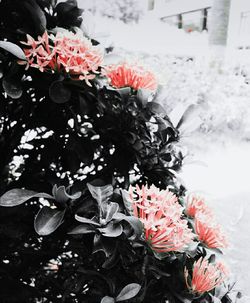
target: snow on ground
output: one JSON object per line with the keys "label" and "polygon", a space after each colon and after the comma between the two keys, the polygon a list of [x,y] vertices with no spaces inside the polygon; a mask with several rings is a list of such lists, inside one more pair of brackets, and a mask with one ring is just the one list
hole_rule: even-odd
{"label": "snow on ground", "polygon": [[196,142],[191,146],[192,157],[187,158],[187,162],[184,166],[180,175],[186,186],[190,192],[198,192],[202,194],[207,198],[207,202],[213,209],[217,218],[221,223],[227,235],[230,243],[229,248],[224,250],[226,259],[231,269],[232,274],[237,282],[236,288],[243,293],[243,298],[239,302],[246,303],[250,303],[250,291],[249,287],[250,283],[250,260],[249,256],[250,244],[250,219],[250,142],[231,141],[222,143],[222,140],[216,143],[210,139],[193,136],[191,139]]}
{"label": "snow on ground", "polygon": [[95,34],[97,39],[105,44],[112,44],[113,46],[123,48],[129,51],[138,51],[147,52],[151,54],[160,54],[189,55],[197,55],[202,54],[208,50],[208,36],[207,32],[194,32],[188,33],[175,27],[163,22],[151,15],[146,15],[137,23],[124,24],[124,23],[118,20],[114,21],[114,20],[95,15],[94,17],[95,29]]}

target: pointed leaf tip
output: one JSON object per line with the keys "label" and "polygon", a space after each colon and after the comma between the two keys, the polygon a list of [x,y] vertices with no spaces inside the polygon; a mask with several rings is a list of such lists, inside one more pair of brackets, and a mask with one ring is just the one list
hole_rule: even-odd
{"label": "pointed leaf tip", "polygon": [[141,286],[139,284],[135,283],[131,283],[124,287],[116,298],[116,302],[124,301],[132,298],[136,296],[139,292],[141,288]]}
{"label": "pointed leaf tip", "polygon": [[17,45],[11,42],[7,41],[0,41],[0,48],[1,48],[7,51],[12,54],[16,57],[22,60],[25,60],[26,62],[26,57],[22,49]]}
{"label": "pointed leaf tip", "polygon": [[64,215],[66,210],[60,211],[57,209],[52,209],[47,206],[42,207],[35,217],[34,225],[35,231],[41,236],[49,235],[53,232],[62,224]]}
{"label": "pointed leaf tip", "polygon": [[30,190],[20,189],[12,189],[4,194],[1,198],[0,196],[0,206],[7,207],[11,207],[20,205],[32,198],[44,198],[53,199],[53,197],[48,194],[44,193],[38,193]]}

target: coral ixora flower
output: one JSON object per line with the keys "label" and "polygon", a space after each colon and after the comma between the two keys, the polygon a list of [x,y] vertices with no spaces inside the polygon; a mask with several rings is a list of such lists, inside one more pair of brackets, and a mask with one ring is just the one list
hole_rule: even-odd
{"label": "coral ixora flower", "polygon": [[211,209],[206,205],[204,197],[201,196],[196,194],[189,194],[187,198],[186,208],[185,211],[188,216],[192,218],[194,218],[200,213],[206,214],[206,215],[211,217],[212,220],[213,216],[213,213]]}
{"label": "coral ixora flower", "polygon": [[187,221],[181,218],[183,209],[179,203],[176,196],[168,190],[161,190],[153,185],[149,187],[147,186],[142,186],[141,189],[138,185],[135,187],[130,186],[130,197],[135,216],[139,218],[143,224],[145,232],[145,239],[154,251],[160,253],[175,251],[183,251],[188,244],[192,242],[194,236],[190,228],[188,228]]}
{"label": "coral ixora flower", "polygon": [[218,224],[213,220],[211,220],[211,217],[204,214],[199,214],[195,219],[195,231],[197,235],[199,240],[205,244],[208,248],[223,248],[227,247],[228,244],[225,235],[222,233],[221,226]]}
{"label": "coral ixora flower", "polygon": [[93,46],[90,40],[79,33],[75,34],[71,32],[57,32],[56,35],[50,35],[45,31],[43,35],[36,40],[29,35],[27,35],[27,42],[21,42],[28,47],[24,49],[27,60],[27,67],[33,67],[37,68],[42,72],[49,72],[62,71],[67,73],[74,79],[85,80],[89,85],[89,80],[93,79],[103,61],[103,56],[102,52],[98,46]]}
{"label": "coral ixora flower", "polygon": [[228,276],[228,270],[224,263],[220,262],[214,263],[209,263],[208,259],[203,258],[201,257],[198,261],[194,262],[193,267],[192,273],[192,277],[190,277],[187,268],[184,269],[184,273],[186,284],[188,288],[192,293],[197,294],[202,294],[210,291],[216,287],[223,283]]}
{"label": "coral ixora flower", "polygon": [[116,88],[130,87],[135,90],[142,89],[146,89],[150,90],[155,91],[157,87],[157,81],[155,76],[152,72],[145,69],[141,66],[133,65],[126,63],[121,64],[108,66],[103,69],[103,74],[109,79],[110,85]]}

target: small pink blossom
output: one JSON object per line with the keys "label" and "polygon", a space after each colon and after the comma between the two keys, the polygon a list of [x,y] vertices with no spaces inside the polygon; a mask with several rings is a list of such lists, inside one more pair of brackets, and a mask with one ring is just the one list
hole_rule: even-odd
{"label": "small pink blossom", "polygon": [[195,218],[195,231],[197,235],[199,240],[205,244],[208,248],[224,248],[228,246],[227,240],[225,236],[222,232],[221,230],[221,226],[212,220],[211,219],[210,217],[205,215],[206,214],[201,214]]}
{"label": "small pink blossom", "polygon": [[213,218],[213,213],[211,209],[206,205],[205,200],[204,198],[196,194],[190,194],[187,198],[186,209],[185,211],[188,216],[192,218],[194,218],[200,213],[206,214],[208,216],[212,218]]}
{"label": "small pink blossom", "polygon": [[126,63],[122,63],[122,64],[106,66],[102,73],[109,79],[111,86],[117,88],[130,87],[135,90],[142,89],[146,89],[150,90],[155,91],[157,87],[157,81],[155,76],[152,72],[145,70],[142,66],[130,65]]}
{"label": "small pink blossom", "polygon": [[172,223],[170,224],[166,224],[164,216],[162,219],[157,221],[155,220],[151,221],[146,219],[142,220],[145,230],[145,238],[154,251],[158,253],[164,253],[174,251],[182,251],[186,248],[188,244],[192,242],[194,236],[191,230],[188,228],[187,221],[181,219],[177,222]]}
{"label": "small pink blossom", "polygon": [[197,294],[202,294],[210,291],[216,287],[223,283],[228,276],[229,272],[226,266],[221,262],[214,263],[210,263],[207,259],[201,257],[200,259],[193,264],[192,276],[189,280],[189,273],[186,267],[184,273],[185,278],[187,287],[192,293]]}
{"label": "small pink blossom", "polygon": [[103,59],[103,54],[97,46],[93,46],[90,40],[85,37],[70,32],[64,33],[59,32],[55,35],[52,34],[49,36],[46,30],[43,35],[36,40],[27,34],[27,42],[21,42],[28,47],[24,49],[27,60],[27,68],[30,67],[38,68],[42,72],[55,72],[55,71],[68,73],[73,79],[84,80],[89,84],[89,80],[94,79],[96,74],[102,63]]}
{"label": "small pink blossom", "polygon": [[156,186],[152,185],[149,187],[144,185],[140,188],[137,184],[136,187],[130,187],[130,197],[133,202],[134,215],[143,219],[153,214],[153,217],[159,219],[163,217],[170,223],[174,222],[179,220],[182,215],[183,210],[182,206],[178,202],[177,197],[171,191],[167,190],[159,190]]}
{"label": "small pink blossom", "polygon": [[135,216],[139,218],[144,225],[145,233],[145,240],[149,243],[153,250],[159,253],[174,251],[181,251],[192,241],[194,236],[191,230],[188,228],[187,221],[181,218],[183,209],[179,203],[177,198],[173,193],[168,190],[161,190],[153,185],[149,187],[147,186],[142,186],[141,189],[138,185],[135,187],[130,186],[130,197]]}

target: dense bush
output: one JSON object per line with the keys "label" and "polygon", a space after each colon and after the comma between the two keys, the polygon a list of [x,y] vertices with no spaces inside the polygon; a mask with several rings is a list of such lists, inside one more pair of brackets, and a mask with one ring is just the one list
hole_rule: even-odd
{"label": "dense bush", "polygon": [[162,91],[153,74],[140,67],[124,64],[104,66],[102,59],[105,54],[98,46],[98,42],[84,37],[79,29],[82,12],[75,1],[69,0],[63,3],[47,0],[29,0],[19,1],[1,0],[0,5],[1,96],[0,105],[0,151],[1,155],[0,172],[0,218],[1,261],[0,268],[0,302],[96,302],[109,303],[122,301],[133,302],[216,302],[231,302],[228,295],[230,288],[226,279],[228,270],[219,262],[215,261],[215,255],[211,253],[226,246],[226,241],[214,222],[212,214],[205,206],[203,199],[199,197],[184,198],[185,190],[177,181],[176,173],[181,166],[183,157],[177,145],[180,127],[185,121],[185,114],[175,128],[158,102],[162,97]]}

